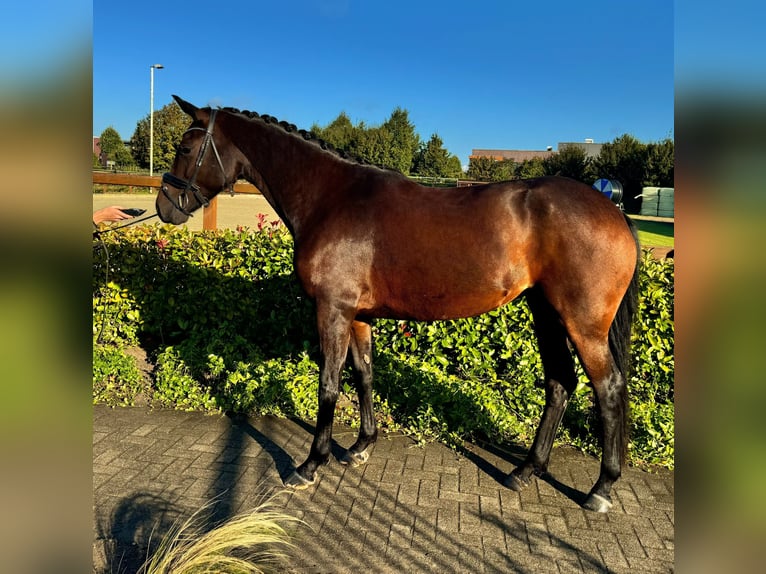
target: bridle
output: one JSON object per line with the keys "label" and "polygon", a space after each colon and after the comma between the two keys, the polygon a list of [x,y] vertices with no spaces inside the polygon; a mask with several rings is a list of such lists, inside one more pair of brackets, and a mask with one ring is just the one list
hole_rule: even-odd
{"label": "bridle", "polygon": [[[216,117],[218,110],[212,109],[207,129],[199,127],[192,127],[184,133],[196,130],[205,131],[205,135],[197,157],[194,171],[190,180],[186,180],[178,177],[169,172],[163,173],[161,191],[174,207],[189,217],[194,215],[186,207],[188,203],[188,193],[192,192],[198,203],[198,207],[205,207],[209,206],[209,201],[201,192],[200,188],[195,182],[208,148],[212,147],[215,156],[224,178],[224,187],[226,187],[226,173],[222,162],[213,139],[213,131]],[[181,190],[176,201],[171,197],[165,184]],[[231,185],[231,191],[233,196],[233,185]]]}

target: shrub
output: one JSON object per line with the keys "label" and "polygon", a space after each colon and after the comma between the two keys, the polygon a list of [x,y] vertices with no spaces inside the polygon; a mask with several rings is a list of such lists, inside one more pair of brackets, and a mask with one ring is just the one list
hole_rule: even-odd
{"label": "shrub", "polygon": [[[152,399],[162,404],[187,409],[236,411],[250,414],[269,413],[313,419],[317,408],[318,346],[313,306],[304,296],[292,274],[292,238],[283,227],[267,225],[258,230],[240,229],[198,233],[168,226],[141,226],[102,236],[105,247],[94,247],[94,335],[113,345],[144,344],[157,365]],[[544,405],[541,365],[527,303],[521,300],[476,318],[428,323],[382,320],[374,322],[374,402],[379,423],[387,430],[404,430],[421,442],[437,438],[456,445],[464,439],[531,442]],[[640,311],[634,332],[633,361],[635,369],[629,385],[632,405],[632,440],[629,453],[632,462],[673,466],[674,434],[673,260],[656,261],[646,252],[642,260]],[[570,403],[557,439],[587,451],[598,452],[597,426],[587,381],[578,363],[579,386]],[[359,425],[353,395],[340,400],[336,415],[340,421]],[[94,388],[94,400],[111,402],[110,397]],[[106,251],[109,255],[109,280],[105,285]],[[347,395],[352,389],[345,374],[342,387]]]}
{"label": "shrub", "polygon": [[121,348],[109,345],[95,345],[93,359],[93,393],[94,401],[129,406],[133,405],[136,397],[143,388],[143,379],[132,357],[125,354]]}

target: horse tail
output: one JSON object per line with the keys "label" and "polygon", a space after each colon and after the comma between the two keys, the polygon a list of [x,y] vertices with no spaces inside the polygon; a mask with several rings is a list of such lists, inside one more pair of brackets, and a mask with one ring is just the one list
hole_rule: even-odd
{"label": "horse tail", "polygon": [[631,336],[634,319],[638,308],[639,276],[639,268],[641,257],[640,245],[636,227],[628,216],[624,214],[625,219],[632,235],[636,246],[636,263],[634,273],[618,309],[609,331],[608,339],[610,350],[616,365],[624,381],[620,398],[622,403],[623,417],[623,425],[620,430],[622,450],[621,455],[623,463],[627,454],[627,449],[629,438],[629,410],[627,385],[629,380],[631,365]]}

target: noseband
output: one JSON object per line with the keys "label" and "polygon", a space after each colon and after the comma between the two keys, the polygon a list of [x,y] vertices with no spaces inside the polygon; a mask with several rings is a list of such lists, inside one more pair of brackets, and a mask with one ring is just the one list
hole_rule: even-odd
{"label": "noseband", "polygon": [[[189,217],[194,215],[185,208],[188,203],[188,192],[192,193],[198,202],[199,206],[205,207],[209,206],[209,201],[201,192],[200,188],[195,182],[208,148],[212,147],[215,156],[224,178],[224,188],[226,184],[226,173],[213,139],[213,132],[217,110],[213,109],[211,112],[208,126],[206,130],[200,127],[191,127],[187,132],[195,130],[205,131],[205,135],[197,157],[194,171],[190,180],[186,180],[178,177],[169,172],[163,173],[161,191],[174,207]],[[176,201],[172,198],[165,183],[181,190]],[[233,184],[231,190],[233,196]]]}

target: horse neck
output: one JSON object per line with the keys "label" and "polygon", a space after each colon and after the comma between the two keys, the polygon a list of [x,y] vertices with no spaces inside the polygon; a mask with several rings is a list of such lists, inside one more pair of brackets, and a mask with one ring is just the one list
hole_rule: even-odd
{"label": "horse neck", "polygon": [[290,134],[279,126],[267,124],[260,120],[237,117],[237,124],[228,136],[245,157],[244,177],[259,189],[295,236],[313,216],[315,216],[341,188],[337,183],[345,175],[346,181],[353,170],[353,165],[340,159],[295,135]]}

